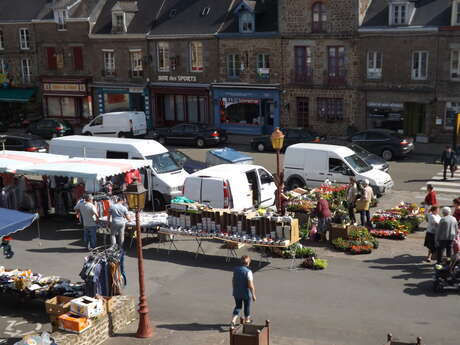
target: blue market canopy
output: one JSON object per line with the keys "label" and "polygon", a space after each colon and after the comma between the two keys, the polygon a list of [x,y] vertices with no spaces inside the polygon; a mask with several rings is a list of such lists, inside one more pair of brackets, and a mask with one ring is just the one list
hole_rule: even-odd
{"label": "blue market canopy", "polygon": [[10,209],[0,208],[0,237],[8,235],[15,232],[23,230],[28,227],[38,218],[38,214],[34,214],[22,212]]}

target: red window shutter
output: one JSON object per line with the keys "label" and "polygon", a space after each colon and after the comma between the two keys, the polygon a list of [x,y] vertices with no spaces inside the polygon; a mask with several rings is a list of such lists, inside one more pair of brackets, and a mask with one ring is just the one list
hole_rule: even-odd
{"label": "red window shutter", "polygon": [[57,62],[56,49],[53,47],[49,47],[48,46],[47,51],[48,69],[53,70],[57,69]]}
{"label": "red window shutter", "polygon": [[74,47],[73,50],[74,62],[74,66],[75,70],[83,70],[83,60],[82,47]]}

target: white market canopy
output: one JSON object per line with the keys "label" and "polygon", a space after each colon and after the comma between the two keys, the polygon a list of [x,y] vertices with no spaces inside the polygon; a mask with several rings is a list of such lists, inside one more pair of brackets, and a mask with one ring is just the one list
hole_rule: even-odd
{"label": "white market canopy", "polygon": [[17,169],[29,167],[40,164],[45,164],[69,159],[69,157],[65,155],[60,155],[36,152],[18,151],[4,150],[0,152],[0,173],[16,173]]}
{"label": "white market canopy", "polygon": [[15,172],[22,174],[69,177],[80,178],[88,180],[96,180],[128,172],[135,169],[138,169],[151,166],[148,160],[109,159],[81,158],[71,158],[69,159],[49,163],[32,165],[19,169]]}

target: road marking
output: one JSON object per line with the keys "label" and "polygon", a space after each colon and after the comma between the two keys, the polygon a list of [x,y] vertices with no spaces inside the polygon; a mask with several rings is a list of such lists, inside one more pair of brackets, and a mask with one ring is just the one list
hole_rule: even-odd
{"label": "road marking", "polygon": [[[460,172],[455,172],[453,178],[449,178],[445,180],[443,178],[443,171],[436,173],[436,175],[431,178],[426,184],[432,184],[434,187],[436,192],[440,193],[453,194],[460,196]],[[426,191],[426,186],[420,188],[421,191]],[[448,171],[446,176],[450,176],[450,171]],[[442,199],[447,200],[447,198],[440,198],[438,195],[438,199]]]}
{"label": "road marking", "polygon": [[[443,186],[460,186],[460,183],[445,181],[440,182],[438,181],[428,181],[427,184],[432,184],[434,186],[438,186],[436,185]],[[424,188],[426,187],[421,187]]]}

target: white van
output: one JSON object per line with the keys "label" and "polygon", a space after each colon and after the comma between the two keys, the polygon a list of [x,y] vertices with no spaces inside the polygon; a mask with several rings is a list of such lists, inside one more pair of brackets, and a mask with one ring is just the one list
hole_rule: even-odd
{"label": "white van", "polygon": [[303,143],[289,146],[286,151],[284,158],[284,175],[285,183],[288,189],[293,189],[300,186],[317,187],[324,183],[325,180],[329,180],[334,183],[343,184],[349,183],[349,177],[354,176],[357,181],[368,179],[376,194],[382,195],[393,187],[393,180],[389,174],[377,169],[371,167],[365,162],[352,150],[344,146],[320,144],[312,143],[313,144]]}
{"label": "white van", "polygon": [[226,208],[238,210],[250,209],[254,207],[265,207],[272,206],[275,201],[275,197],[276,187],[273,176],[263,167],[256,165],[223,164],[201,170],[192,174],[185,179],[184,186],[184,196],[198,202],[208,204],[214,208]]}
{"label": "white van", "polygon": [[153,191],[152,195],[154,204],[156,210],[162,209],[166,203],[169,203],[171,199],[182,194],[182,188],[185,178],[189,175],[176,162],[172,157],[170,153],[164,146],[153,140],[135,139],[106,138],[102,137],[80,136],[76,135],[57,138],[50,140],[49,149],[49,153],[63,154],[73,157],[104,158],[113,159],[146,159],[151,161],[152,172],[153,176],[152,181],[152,187]]}
{"label": "white van", "polygon": [[82,134],[85,135],[101,136],[122,137],[131,137],[142,136],[147,133],[147,126],[145,112],[125,111],[120,112],[112,112],[101,114],[96,117],[82,128]]}

